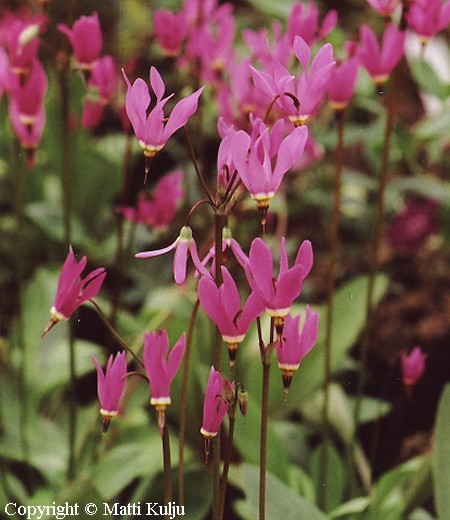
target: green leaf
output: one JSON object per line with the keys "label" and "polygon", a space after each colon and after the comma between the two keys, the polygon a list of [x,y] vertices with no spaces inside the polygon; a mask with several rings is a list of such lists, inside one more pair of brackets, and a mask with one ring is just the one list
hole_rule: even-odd
{"label": "green leaf", "polygon": [[[234,442],[245,461],[257,465],[259,464],[260,454],[259,450],[260,448],[259,436],[260,428],[260,407],[250,396],[248,404],[248,411],[245,417],[239,415],[236,420],[235,427]],[[268,435],[267,448],[267,465],[268,471],[272,473],[282,480],[286,482],[288,478],[288,463],[285,449],[272,425],[269,420],[267,435]]]}
{"label": "green leaf", "polygon": [[[320,444],[312,454],[311,463],[311,468],[314,479],[316,483],[317,487],[322,486],[324,490],[324,510],[329,511],[339,505],[342,500],[345,487],[345,465],[338,453],[331,442]],[[322,475],[322,466],[324,459],[324,450],[327,449],[327,471],[326,475]]]}
{"label": "green leaf", "polygon": [[446,100],[446,86],[441,81],[434,68],[426,61],[420,58],[415,58],[408,60],[409,66],[410,64],[412,74],[420,89],[425,92],[436,96],[442,100]]}
{"label": "green leaf", "polygon": [[[284,484],[271,474],[267,473],[266,500],[266,520],[327,520],[328,517],[313,504],[309,502],[300,496],[293,490]],[[240,515],[247,520],[253,520],[259,516],[259,471],[258,467],[247,464],[241,466],[242,483],[242,488],[245,494],[245,500],[236,502],[236,508]]]}
{"label": "green leaf", "polygon": [[447,384],[444,389],[439,402],[436,423],[434,441],[434,452],[432,464],[435,500],[439,520],[446,520],[450,519],[450,445],[449,441],[450,437],[450,384]]}
{"label": "green leaf", "polygon": [[149,436],[147,444],[141,443],[127,444],[115,447],[103,457],[94,469],[92,476],[92,481],[94,486],[103,499],[110,500],[117,495],[129,484],[136,478],[144,476],[148,478],[156,476],[162,467],[161,440],[158,435]]}
{"label": "green leaf", "polygon": [[271,0],[249,0],[249,3],[264,14],[271,17],[275,17],[283,19],[286,19],[290,11],[294,1],[285,2],[281,3],[275,3]]}
{"label": "green leaf", "polygon": [[[355,278],[340,288],[336,293],[333,306],[334,310],[333,327],[331,337],[332,352],[331,361],[332,374],[338,371],[345,359],[350,349],[365,326],[366,314],[366,303],[368,280],[364,275]],[[323,307],[318,309],[321,320],[318,340],[316,345],[303,361],[298,372],[294,375],[291,386],[290,394],[295,395],[295,401],[300,404],[310,393],[323,384],[324,380],[324,354],[326,311]],[[374,293],[374,304],[378,302],[388,287],[388,278],[383,275],[378,275],[375,280]],[[292,310],[293,315],[299,312],[299,308],[295,305]]]}
{"label": "green leaf", "polygon": [[370,501],[369,497],[357,497],[336,507],[334,510],[329,513],[331,518],[339,518],[358,513],[362,513],[366,510],[368,506]]}

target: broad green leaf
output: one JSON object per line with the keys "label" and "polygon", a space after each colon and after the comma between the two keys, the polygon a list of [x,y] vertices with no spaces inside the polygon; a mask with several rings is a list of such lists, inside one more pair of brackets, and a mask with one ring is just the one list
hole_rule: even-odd
{"label": "broad green leaf", "polygon": [[435,501],[439,520],[446,520],[450,519],[450,445],[449,441],[450,437],[450,386],[448,383],[444,389],[439,402],[435,429],[434,444],[434,452],[432,464],[434,487]]}
{"label": "broad green leaf", "polygon": [[[351,348],[365,325],[366,313],[367,277],[361,276],[352,280],[337,290],[334,301],[334,311],[333,326],[331,338],[331,369],[333,374],[339,369]],[[298,371],[293,378],[289,394],[295,396],[295,402],[302,403],[310,393],[323,384],[324,378],[324,354],[326,311],[323,307],[318,309],[320,317],[319,337],[316,345],[303,361]],[[374,299],[375,304],[380,300],[387,288],[388,278],[383,275],[378,275],[375,280]],[[292,310],[293,314],[298,313],[298,307],[294,306]]]}
{"label": "broad green leaf", "polygon": [[[247,415],[244,417],[239,414],[235,423],[235,427],[234,442],[245,461],[257,465],[259,464],[260,456],[260,408],[253,398],[249,398]],[[288,463],[284,447],[269,420],[268,429],[267,454],[267,463],[268,471],[274,474],[281,480],[286,482],[288,478],[287,467],[288,469]]]}
{"label": "broad green leaf", "polygon": [[362,513],[366,510],[368,506],[370,501],[370,497],[358,497],[351,500],[340,505],[333,510],[329,514],[332,519],[337,518],[345,517],[353,514]]}
{"label": "broad green leaf", "polygon": [[[274,476],[269,473],[267,474],[266,501],[266,520],[326,520],[328,517],[313,504],[300,496],[293,490],[281,482]],[[240,515],[246,520],[253,520],[259,516],[259,471],[258,467],[247,464],[241,465],[242,479],[241,483],[245,496],[245,500],[236,502],[236,508]]]}
{"label": "broad green leaf", "polygon": [[281,3],[275,3],[270,0],[249,0],[249,3],[264,14],[268,16],[286,19],[289,13],[294,2],[290,1]]}
{"label": "broad green leaf", "polygon": [[400,515],[399,518],[403,518],[406,505],[405,497],[410,489],[415,477],[420,470],[423,462],[423,457],[417,457],[406,462],[383,474],[377,482],[374,487],[371,499],[370,510],[370,518],[376,519],[384,516],[388,514],[396,515]]}
{"label": "broad green leaf", "polygon": [[101,459],[93,471],[92,480],[94,486],[103,499],[110,500],[116,496],[129,484],[136,478],[145,476],[147,478],[155,477],[162,468],[162,463],[161,440],[159,435],[149,436],[147,443],[138,443],[121,445],[114,448]]}
{"label": "broad green leaf", "polygon": [[[329,511],[341,503],[345,487],[345,466],[344,462],[341,458],[331,442],[320,444],[312,454],[311,463],[311,472],[314,478],[317,490],[323,490],[324,501],[323,505],[325,510]],[[324,450],[327,449],[327,457],[326,474],[322,474],[322,470],[324,458]]]}
{"label": "broad green leaf", "polygon": [[440,79],[434,68],[429,63],[423,59],[417,58],[408,60],[408,64],[410,65],[413,76],[422,91],[436,96],[442,100],[446,99],[446,88]]}

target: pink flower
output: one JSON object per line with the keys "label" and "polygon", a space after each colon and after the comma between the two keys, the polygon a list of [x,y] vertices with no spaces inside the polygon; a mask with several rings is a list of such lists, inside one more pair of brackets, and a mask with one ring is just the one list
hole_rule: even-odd
{"label": "pink flower", "polygon": [[103,41],[101,28],[98,15],[95,11],[92,16],[81,16],[73,25],[72,30],[66,24],[58,24],[57,29],[68,37],[72,46],[77,66],[80,70],[90,71],[100,56]]}
{"label": "pink flower", "polygon": [[97,384],[98,396],[101,408],[100,413],[103,419],[103,432],[106,432],[112,418],[118,414],[120,401],[125,391],[127,370],[126,355],[125,351],[116,355],[115,360],[112,355],[108,358],[105,374],[100,364],[94,355],[92,356],[97,372]]}
{"label": "pink flower", "polygon": [[147,112],[151,99],[149,90],[145,82],[140,77],[131,85],[123,69],[122,70],[128,89],[126,97],[126,111],[140,144],[144,150],[144,154],[148,157],[153,157],[161,150],[173,133],[185,125],[191,116],[196,112],[199,98],[204,88],[202,87],[192,94],[178,102],[174,107],[169,117],[166,121],[163,109],[166,103],[173,95],[163,98],[165,91],[165,85],[159,73],[155,67],[150,68],[150,84],[156,97],[156,104],[147,116]]}
{"label": "pink flower", "polygon": [[292,303],[301,293],[303,281],[310,272],[313,262],[313,255],[311,243],[307,240],[303,241],[298,251],[293,267],[289,268],[284,236],[280,245],[280,267],[278,276],[273,275],[273,259],[272,252],[262,239],[258,238],[254,239],[250,247],[249,262],[246,272],[247,278],[251,287],[262,299],[266,311],[273,319],[280,335],[285,317],[289,314]]}
{"label": "pink flower", "polygon": [[43,334],[44,335],[59,321],[68,320],[75,310],[85,302],[95,297],[99,292],[107,273],[103,267],[96,269],[90,273],[82,280],[80,276],[87,264],[87,257],[83,256],[79,263],[76,260],[72,247],[70,247],[68,255],[63,265],[60,275],[54,305],[50,308],[51,319]]}
{"label": "pink flower", "polygon": [[155,189],[150,194],[147,192],[141,192],[136,209],[132,207],[119,207],[118,210],[130,221],[145,225],[157,229],[163,229],[167,228],[174,218],[179,201],[184,197],[184,191],[182,187],[182,172],[178,170],[164,176],[157,184]]}
{"label": "pink flower", "polygon": [[238,346],[244,339],[247,331],[250,325],[256,318],[264,312],[264,306],[259,298],[256,294],[252,293],[247,300],[241,309],[239,293],[235,282],[226,267],[222,267],[223,284],[218,288],[216,284],[211,278],[202,278],[199,283],[198,290],[198,296],[201,304],[205,312],[214,322],[217,326],[222,336],[223,341],[227,344],[230,361],[230,367],[233,368]]}
{"label": "pink flower", "polygon": [[401,371],[403,384],[408,387],[414,386],[422,376],[425,370],[425,363],[427,355],[423,353],[420,346],[415,346],[409,354],[404,349],[401,353]]}
{"label": "pink flower", "polygon": [[291,45],[293,44],[296,36],[302,37],[308,45],[313,45],[319,40],[324,39],[332,30],[336,26],[337,20],[337,12],[333,10],[328,11],[320,28],[318,23],[319,15],[319,10],[312,0],[309,0],[307,6],[303,3],[297,2],[292,5],[288,20],[288,34]]}
{"label": "pink flower", "polygon": [[158,9],[154,15],[154,28],[156,38],[160,46],[166,55],[171,56],[176,56],[180,53],[184,39],[185,39],[188,31],[187,22],[184,13],[182,12],[176,14],[171,11],[163,9]]}
{"label": "pink flower", "polygon": [[235,23],[231,11],[231,4],[225,4],[219,7],[218,11],[221,14],[214,20],[196,27],[190,32],[187,42],[186,49],[186,55],[191,62],[198,62],[200,69],[200,76],[203,82],[216,83],[221,77],[223,71],[228,69],[234,55],[233,44],[235,32]]}
{"label": "pink flower", "polygon": [[[242,249],[239,243],[232,237],[232,233],[230,228],[226,226],[223,230],[222,237],[222,254],[224,259],[226,259],[229,251],[231,251],[238,263],[245,269],[248,263],[248,258]],[[211,274],[215,272],[215,244],[210,249],[207,255],[203,258],[202,263],[205,267],[210,260],[212,260],[210,270]]]}
{"label": "pink flower", "polygon": [[[227,412],[227,401],[225,395],[225,378],[212,366],[210,370],[205,393],[204,406],[203,421],[200,433],[208,440],[214,438],[217,434],[220,428],[220,426]],[[234,390],[234,383],[228,383],[227,386]]]}
{"label": "pink flower", "polygon": [[386,231],[386,238],[390,246],[394,251],[409,254],[414,254],[425,244],[430,235],[437,231],[436,214],[440,204],[435,200],[410,199],[406,201],[404,209],[400,213],[396,215]]}
{"label": "pink flower", "polygon": [[359,60],[356,56],[344,61],[336,63],[336,66],[332,69],[327,87],[327,91],[330,103],[334,110],[343,110],[348,104],[353,94],[359,69]]}
{"label": "pink flower", "polygon": [[233,161],[239,173],[240,178],[252,197],[256,202],[258,209],[263,212],[267,212],[269,201],[275,194],[281,183],[284,175],[292,166],[302,153],[309,133],[307,127],[297,127],[286,137],[280,140],[278,135],[273,140],[274,133],[270,134],[266,126],[261,122],[258,127],[260,134],[253,143],[249,134],[241,130],[235,133],[232,144],[232,153]]}
{"label": "pink flower", "polygon": [[144,341],[143,362],[149,380],[151,397],[150,403],[155,406],[158,416],[158,424],[162,433],[165,423],[165,411],[167,406],[171,404],[170,390],[170,386],[180,366],[185,348],[185,333],[182,334],[168,356],[169,346],[169,341],[167,331],[161,328],[157,333],[145,331]]}
{"label": "pink flower", "polygon": [[391,18],[393,14],[397,7],[401,4],[401,0],[367,0],[371,7],[381,15],[385,17]]}
{"label": "pink flower", "polygon": [[118,78],[117,65],[111,56],[105,55],[97,61],[92,70],[88,82],[88,91],[82,116],[82,124],[83,128],[91,128],[95,127],[100,123],[103,113],[104,107],[108,104],[117,88],[118,84]]}
{"label": "pink flower", "polygon": [[450,22],[450,0],[445,1],[443,4],[441,0],[414,0],[411,5],[407,15],[407,18],[410,28],[419,36],[423,43],[425,43],[436,34],[447,27]]}
{"label": "pink flower", "polygon": [[300,316],[294,318],[290,315],[286,315],[283,331],[283,336],[276,344],[278,362],[278,366],[282,372],[285,397],[286,398],[293,374],[299,367],[302,360],[310,351],[317,342],[319,318],[318,312],[312,312],[307,305],[305,319],[301,333],[299,332]]}
{"label": "pink flower", "polygon": [[4,30],[5,38],[5,47],[8,52],[10,70],[16,75],[26,78],[30,71],[32,66],[36,59],[40,43],[39,36],[44,27],[46,22],[46,18],[42,16],[33,16],[26,20],[18,18],[8,12],[3,18],[0,32]]}
{"label": "pink flower", "polygon": [[38,145],[42,134],[45,123],[45,118],[44,99],[47,87],[47,78],[42,64],[36,59],[32,66],[31,71],[23,85],[18,85],[16,89],[10,94],[9,114],[10,120],[15,133],[19,140],[22,147],[27,151],[27,163],[30,168],[34,165],[34,151]]}
{"label": "pink flower", "polygon": [[392,71],[403,56],[405,39],[405,32],[399,30],[390,22],[386,27],[383,34],[381,48],[379,45],[375,33],[366,25],[360,26],[360,36],[361,42],[358,54],[361,63],[378,86],[383,86]]}
{"label": "pink flower", "polygon": [[183,226],[177,239],[170,245],[168,247],[157,250],[143,252],[135,254],[136,258],[149,258],[162,255],[175,249],[174,262],[173,266],[175,282],[179,285],[183,284],[186,278],[186,272],[188,256],[190,255],[193,261],[194,265],[198,272],[204,276],[210,277],[209,273],[203,265],[199,258],[195,242],[192,233],[192,229],[188,226]]}
{"label": "pink flower", "polygon": [[303,38],[296,36],[294,42],[293,50],[303,69],[298,78],[292,76],[287,69],[275,61],[271,70],[262,72],[252,68],[252,74],[256,87],[274,97],[279,96],[278,102],[286,117],[296,126],[304,125],[311,115],[316,111],[323,96],[334,63],[333,56],[333,47],[328,43],[321,47],[312,61],[310,67],[311,52],[310,48]]}

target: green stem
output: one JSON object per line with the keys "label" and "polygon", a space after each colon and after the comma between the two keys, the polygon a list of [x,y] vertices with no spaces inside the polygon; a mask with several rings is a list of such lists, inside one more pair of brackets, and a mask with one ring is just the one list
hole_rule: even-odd
{"label": "green stem", "polygon": [[[213,463],[213,520],[219,520],[220,510],[220,474],[221,436],[219,433],[214,440]],[[215,281],[218,287],[223,283],[221,267],[222,261],[223,229],[225,225],[225,215],[220,212],[215,212]],[[215,367],[217,371],[221,371],[222,367],[222,354],[223,342],[219,330],[216,328],[215,353]]]}
{"label": "green stem", "polygon": [[[163,429],[162,440],[163,460],[164,482],[164,500],[165,504],[169,504],[172,501],[173,493],[172,481],[171,466],[170,441],[168,428],[166,423]],[[171,518],[169,514],[165,518]]]}
{"label": "green stem", "polygon": [[215,200],[210,191],[202,174],[197,160],[195,154],[191,139],[186,127],[183,125],[183,129],[188,147],[189,154],[195,170],[197,175],[204,190],[210,202],[213,206],[216,206]]}
{"label": "green stem", "polygon": [[262,383],[262,393],[261,416],[260,447],[260,471],[259,494],[259,520],[265,520],[266,485],[267,457],[267,437],[268,415],[269,392],[270,370],[271,365],[264,360],[263,362]]}
{"label": "green stem", "polygon": [[[69,109],[68,66],[64,66],[58,73],[58,79],[60,95],[61,121],[62,126],[61,137],[61,154],[62,158],[61,169],[61,180],[63,204],[64,240],[67,249],[71,244],[71,240],[72,226],[71,222],[72,214],[72,189],[73,177],[70,144],[69,125]],[[70,392],[69,409],[69,430],[68,434],[69,454],[67,474],[69,480],[73,479],[75,475],[75,446],[77,417],[76,398],[76,379],[75,350],[73,330],[69,322],[69,335],[68,333],[69,355]]]}
{"label": "green stem", "polygon": [[188,390],[189,373],[190,363],[191,349],[195,324],[200,304],[199,300],[197,299],[192,310],[187,333],[186,344],[183,363],[183,370],[181,394],[180,413],[179,446],[178,484],[178,505],[183,506],[184,504],[184,453],[186,432],[187,414]]}
{"label": "green stem", "polygon": [[[375,280],[379,267],[379,255],[383,229],[383,220],[385,209],[385,194],[388,182],[388,169],[390,153],[390,148],[393,130],[394,114],[394,97],[397,81],[397,69],[395,69],[392,75],[392,79],[390,88],[388,92],[386,122],[384,135],[385,137],[380,168],[375,220],[371,243],[370,261],[366,302],[366,324],[361,346],[361,356],[354,414],[354,419],[355,437],[359,425],[363,392],[367,377],[368,354],[370,339],[369,335],[370,329],[369,325],[374,311],[374,292]],[[353,444],[353,449],[355,446],[355,438]]]}
{"label": "green stem", "polygon": [[27,362],[27,350],[23,333],[24,329],[23,302],[24,276],[24,260],[25,256],[24,243],[24,178],[23,163],[19,160],[22,154],[19,143],[16,139],[14,139],[13,148],[13,159],[14,165],[13,169],[15,180],[15,219],[16,231],[15,235],[16,239],[15,256],[15,278],[18,310],[17,315],[17,328],[15,336],[20,356],[19,385],[20,405],[20,441],[22,452],[23,461],[29,461],[30,455],[30,450],[28,434],[29,410],[29,394],[27,390],[28,369]]}
{"label": "green stem", "polygon": [[322,451],[322,459],[320,467],[320,475],[318,485],[318,500],[319,506],[323,506],[325,499],[327,483],[326,481],[328,461],[328,452],[326,444],[330,441],[330,428],[328,412],[329,408],[331,375],[332,349],[333,309],[339,251],[339,232],[341,205],[341,191],[344,150],[344,142],[343,138],[344,130],[344,111],[335,111],[336,119],[338,140],[336,154],[335,180],[333,198],[333,207],[330,234],[330,262],[327,292],[328,290],[324,366],[324,400],[322,413],[324,433],[324,439],[325,447]]}
{"label": "green stem", "polygon": [[228,479],[229,468],[233,443],[235,422],[234,411],[233,412],[233,416],[229,417],[229,427],[228,434],[227,447],[223,467],[221,480],[220,499],[219,520],[223,520],[224,516],[225,502]]}
{"label": "green stem", "polygon": [[145,369],[143,362],[140,359],[121,336],[117,332],[111,324],[107,317],[104,313],[100,307],[95,301],[91,299],[89,301],[94,307],[103,323],[114,338],[122,347],[125,350],[130,353],[140,366]]}
{"label": "green stem", "polygon": [[[110,318],[111,324],[115,327],[117,323],[117,315],[119,307],[120,297],[123,284],[125,266],[124,255],[125,250],[124,237],[124,219],[121,213],[117,215],[118,220],[116,228],[116,249],[114,267],[116,278],[115,284],[113,287],[111,299],[111,309]],[[121,204],[127,204],[129,197],[129,188],[131,172],[132,145],[133,141],[131,133],[126,135],[125,153],[123,165],[121,197]]]}

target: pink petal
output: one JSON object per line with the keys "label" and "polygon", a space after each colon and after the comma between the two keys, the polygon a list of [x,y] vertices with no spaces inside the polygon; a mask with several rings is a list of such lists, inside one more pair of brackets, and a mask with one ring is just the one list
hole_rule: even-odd
{"label": "pink petal", "polygon": [[304,240],[299,248],[295,262],[295,265],[299,265],[303,271],[302,275],[303,279],[308,275],[312,267],[313,263],[313,254],[312,245],[309,240]]}
{"label": "pink petal", "polygon": [[150,69],[150,84],[155,94],[158,102],[160,101],[164,95],[165,91],[165,85],[163,80],[156,68],[152,66]]}
{"label": "pink petal", "polygon": [[182,285],[186,278],[187,265],[189,246],[189,242],[181,240],[178,245],[175,251],[173,267],[174,273],[174,279],[177,285]]}
{"label": "pink petal", "polygon": [[270,301],[274,299],[273,274],[273,261],[272,254],[268,246],[260,238],[256,238],[252,242],[249,255],[249,264],[253,279],[251,286],[256,286],[258,291],[266,300]]}
{"label": "pink petal", "polygon": [[186,342],[186,335],[187,334],[183,333],[178,340],[172,349],[169,355],[167,366],[167,371],[169,382],[172,382],[180,366],[183,355],[185,350]]}
{"label": "pink petal", "polygon": [[183,99],[177,103],[172,111],[164,130],[164,140],[167,141],[172,134],[180,128],[186,125],[189,119],[197,110],[199,97],[203,91],[204,87],[202,87],[189,96]]}
{"label": "pink petal", "polygon": [[156,250],[143,252],[135,254],[136,259],[137,258],[148,258],[158,256],[165,254],[169,252],[177,247],[179,242],[180,242],[180,237],[176,237],[178,238],[170,245],[164,248]]}

